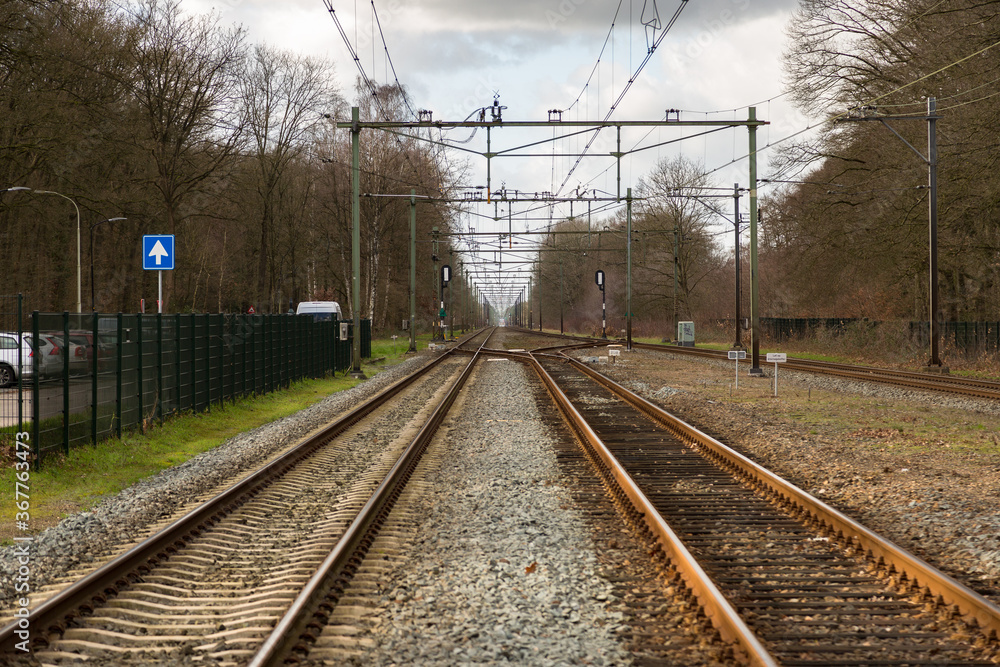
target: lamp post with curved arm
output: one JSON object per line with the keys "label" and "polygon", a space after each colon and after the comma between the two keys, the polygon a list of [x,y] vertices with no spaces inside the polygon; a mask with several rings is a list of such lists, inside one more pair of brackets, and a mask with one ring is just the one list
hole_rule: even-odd
{"label": "lamp post with curved arm", "polygon": [[92,312],[96,312],[95,307],[95,292],[94,269],[94,229],[101,224],[108,222],[124,221],[128,219],[124,217],[115,217],[113,218],[105,219],[90,225],[90,276],[91,298],[91,308]]}
{"label": "lamp post with curved arm", "polygon": [[81,233],[80,214],[79,207],[73,199],[63,194],[54,191],[42,190],[31,190],[36,194],[52,194],[68,200],[72,203],[76,212],[77,221],[76,238],[77,279],[77,287],[76,312],[81,314],[82,310],[82,281],[81,258]]}
{"label": "lamp post with curved arm", "polygon": [[18,186],[9,188],[4,191],[25,191],[37,194],[52,194],[68,200],[72,203],[76,212],[77,223],[76,238],[77,280],[76,313],[82,312],[82,280],[81,257],[81,230],[80,213],[78,205],[73,199],[68,196],[58,192],[46,190],[37,190],[23,186]]}

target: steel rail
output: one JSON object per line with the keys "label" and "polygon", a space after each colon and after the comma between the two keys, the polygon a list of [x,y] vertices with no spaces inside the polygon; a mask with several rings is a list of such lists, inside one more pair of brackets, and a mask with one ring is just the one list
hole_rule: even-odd
{"label": "steel rail", "polygon": [[[877,382],[927,391],[951,393],[993,400],[1000,399],[1000,381],[961,377],[948,374],[942,375],[930,374],[918,371],[897,370],[789,357],[783,367],[788,370],[813,373],[867,382]],[[632,347],[639,349],[727,361],[727,351],[640,342],[632,341]],[[534,335],[577,341],[591,341],[591,347],[607,345],[612,340],[573,336],[546,332],[530,331]],[[573,347],[588,346],[582,342]]]}
{"label": "steel rail", "polygon": [[374,539],[372,532],[384,522],[417,464],[472,372],[486,344],[493,335],[491,331],[458,378],[366,503],[250,661],[247,667],[274,667],[287,661],[298,662],[292,653],[309,651],[303,642],[316,638],[310,634],[312,630],[320,630],[330,615],[321,608],[329,598],[339,598],[352,575],[344,575],[351,562],[358,567]]}
{"label": "steel rail", "polygon": [[[1000,399],[1000,382],[947,375],[934,375],[917,371],[910,371],[872,367],[789,357],[784,366],[787,370],[814,373],[868,382],[876,382],[930,391],[955,393],[993,399]],[[709,350],[678,346],[633,342],[633,347],[655,351],[723,360],[727,360],[727,351]]]}
{"label": "steel rail", "polygon": [[705,611],[707,616],[722,638],[736,649],[746,664],[764,667],[774,667],[778,664],[743,621],[738,612],[711,580],[694,557],[622,466],[576,409],[532,353],[528,353],[521,358],[528,358],[532,367],[543,382],[570,425],[579,437],[604,464],[616,483],[643,519]]}
{"label": "steel rail", "polygon": [[76,615],[91,610],[93,601],[100,604],[131,584],[141,575],[198,536],[202,531],[259,494],[263,488],[286,473],[289,469],[391,399],[451,356],[450,350],[416,372],[398,381],[323,429],[309,436],[306,440],[241,481],[215,496],[129,550],[91,572],[31,610],[28,616],[16,619],[0,629],[0,655],[14,651],[14,640],[26,625],[30,630],[33,643],[46,642],[49,635],[62,633]]}
{"label": "steel rail", "polygon": [[657,422],[734,470],[759,487],[769,489],[778,503],[796,508],[834,536],[862,550],[873,561],[882,564],[900,580],[915,588],[923,588],[946,604],[955,606],[967,621],[976,623],[986,636],[1000,637],[1000,608],[974,591],[897,545],[871,531],[862,525],[711,437],[576,360],[566,356],[561,356],[569,363]]}

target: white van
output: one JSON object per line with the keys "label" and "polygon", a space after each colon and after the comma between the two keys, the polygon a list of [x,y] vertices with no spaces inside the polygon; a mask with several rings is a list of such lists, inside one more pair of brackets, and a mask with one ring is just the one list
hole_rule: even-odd
{"label": "white van", "polygon": [[343,319],[341,309],[338,302],[333,301],[309,301],[305,302],[300,302],[297,307],[296,314],[309,314],[313,316],[314,321],[334,321]]}

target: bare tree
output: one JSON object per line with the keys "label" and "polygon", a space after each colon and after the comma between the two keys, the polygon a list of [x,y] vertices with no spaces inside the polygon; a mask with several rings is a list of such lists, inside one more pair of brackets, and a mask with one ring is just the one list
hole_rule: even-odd
{"label": "bare tree", "polygon": [[[131,17],[137,35],[134,42],[132,95],[136,106],[134,122],[136,143],[144,152],[149,163],[146,177],[161,197],[164,233],[193,235],[179,239],[178,248],[196,242],[195,231],[184,223],[195,213],[198,200],[220,175],[244,140],[238,121],[236,98],[242,62],[245,55],[244,33],[241,28],[221,28],[216,16],[183,16],[178,0],[142,0]],[[165,311],[174,285],[174,272],[167,272],[164,299]],[[184,265],[184,254],[178,250],[178,265]]]}
{"label": "bare tree", "polygon": [[[291,173],[290,166],[308,151],[318,124],[324,123],[323,114],[335,105],[336,93],[331,80],[332,67],[327,63],[258,45],[254,48],[240,86],[244,123],[250,143],[249,149],[253,160],[254,186],[252,190],[259,225],[256,291],[258,304],[262,311],[275,309],[275,287],[279,281],[276,243],[280,218],[285,215],[284,226],[292,222],[302,202],[295,204],[296,194],[300,200],[302,182],[296,183],[297,174]],[[288,248],[294,250],[296,239],[290,238]]]}
{"label": "bare tree", "polygon": [[[666,317],[691,317],[695,306],[695,293],[701,282],[720,267],[708,226],[714,216],[703,197],[709,184],[701,166],[683,157],[660,160],[648,176],[641,178],[636,190],[640,200],[634,225],[633,255],[638,257],[640,279],[632,282],[639,287],[634,296],[646,312],[659,311]],[[677,302],[673,296],[675,274],[678,288]]]}
{"label": "bare tree", "polygon": [[[1000,207],[995,196],[998,156],[995,130],[1000,112],[992,101],[1000,60],[992,49],[1000,28],[1000,5],[972,0],[861,0],[811,0],[802,3],[788,31],[792,39],[785,60],[793,99],[809,113],[841,115],[853,107],[865,116],[924,116],[927,96],[938,99],[938,203],[939,283],[942,307],[951,318],[995,318],[1000,267]],[[771,239],[786,245],[782,302],[795,313],[825,309],[825,314],[845,314],[925,317],[927,293],[927,173],[925,163],[879,122],[834,124],[809,146],[798,146],[772,167],[803,182],[774,196]],[[926,146],[926,122],[889,121],[912,146]],[[763,254],[782,251],[780,245],[763,249]]]}

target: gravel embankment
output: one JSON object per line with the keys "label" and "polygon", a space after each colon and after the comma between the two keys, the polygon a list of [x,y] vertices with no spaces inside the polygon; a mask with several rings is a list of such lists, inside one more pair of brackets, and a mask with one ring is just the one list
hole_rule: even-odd
{"label": "gravel embankment", "polygon": [[772,397],[771,378],[752,379],[742,376],[736,393],[732,363],[698,360],[639,349],[624,356],[624,364],[596,364],[599,370],[817,496],[972,587],[995,602],[1000,603],[1000,448],[1000,407],[994,402],[913,391],[876,383],[863,383],[779,370],[779,398]]}
{"label": "gravel embankment", "polygon": [[[31,544],[31,585],[34,592],[77,566],[99,560],[120,545],[129,543],[141,536],[151,523],[172,513],[196,496],[209,491],[256,466],[297,440],[430,361],[434,357],[421,355],[389,368],[351,389],[336,393],[306,409],[288,417],[240,434],[217,447],[134,485],[114,496],[102,500],[92,510],[72,515],[38,535]],[[15,594],[13,578],[19,566],[14,546],[0,550],[0,606],[7,608]]]}
{"label": "gravel embankment", "polygon": [[522,665],[621,664],[630,662],[614,635],[623,621],[622,613],[605,609],[614,599],[611,584],[599,576],[590,532],[560,477],[548,430],[542,423],[522,364],[497,360],[483,364],[470,382],[462,413],[450,424],[444,440],[448,453],[444,464],[433,475],[434,495],[423,500],[425,516],[412,550],[419,555],[393,572],[381,601],[384,621],[373,631],[374,647],[358,664],[436,665],[513,663]]}

